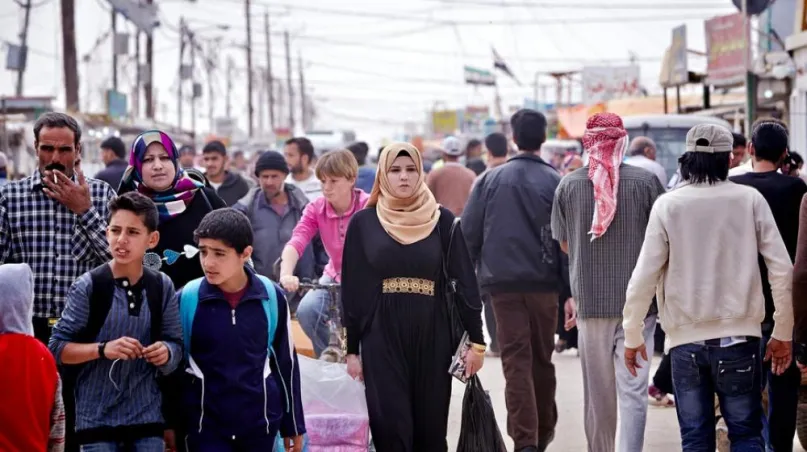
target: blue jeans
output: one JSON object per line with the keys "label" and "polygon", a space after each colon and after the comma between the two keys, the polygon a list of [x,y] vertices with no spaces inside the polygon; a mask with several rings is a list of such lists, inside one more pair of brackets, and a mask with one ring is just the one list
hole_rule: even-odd
{"label": "blue jeans", "polygon": [[722,416],[726,421],[732,452],[765,452],[762,430],[761,385],[762,375],[762,364],[759,339],[752,339],[747,342],[728,347],[690,344],[681,345],[671,350],[672,375],[677,412],[682,440],[682,449],[686,452],[714,452],[716,445],[714,393],[718,396]]}
{"label": "blue jeans", "polygon": [[106,442],[81,445],[81,452],[164,452],[165,446],[163,438],[151,437],[137,440],[129,444],[124,443]]}
{"label": "blue jeans", "polygon": [[[324,350],[329,344],[330,331],[328,325],[328,311],[330,307],[331,300],[328,291],[324,290],[310,290],[302,299],[297,310],[297,317],[303,330],[312,342],[315,354],[318,358]],[[323,275],[319,280],[320,284],[330,284],[336,281],[327,275]]]}
{"label": "blue jeans", "polygon": [[[763,391],[767,382],[768,400],[768,412],[763,414],[764,427],[763,432],[768,451],[775,452],[785,451],[789,452],[793,450],[793,445],[796,428],[799,389],[801,384],[801,374],[794,359],[786,371],[781,375],[772,375],[770,363],[763,363],[762,385]],[[767,343],[770,339],[770,335],[763,335],[763,340],[760,344],[762,357],[764,355]]]}

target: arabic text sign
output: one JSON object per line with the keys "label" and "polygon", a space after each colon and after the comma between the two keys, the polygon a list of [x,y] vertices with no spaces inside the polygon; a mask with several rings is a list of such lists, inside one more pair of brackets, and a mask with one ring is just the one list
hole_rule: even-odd
{"label": "arabic text sign", "polygon": [[716,17],[705,21],[705,30],[707,54],[707,83],[716,86],[736,84],[743,80],[746,72],[747,40],[748,33],[745,18],[741,13]]}
{"label": "arabic text sign", "polygon": [[608,101],[615,98],[636,96],[640,94],[640,71],[639,66],[635,65],[630,66],[610,67],[598,67],[590,66],[584,67],[582,71],[583,97],[584,103],[590,105]]}

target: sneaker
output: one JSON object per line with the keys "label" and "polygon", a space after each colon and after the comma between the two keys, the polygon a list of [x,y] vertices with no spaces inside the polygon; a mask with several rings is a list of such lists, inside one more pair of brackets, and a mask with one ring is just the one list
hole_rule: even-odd
{"label": "sneaker", "polygon": [[675,403],[673,399],[667,394],[658,389],[654,385],[650,385],[648,389],[648,393],[649,401],[650,405],[662,407],[675,407]]}

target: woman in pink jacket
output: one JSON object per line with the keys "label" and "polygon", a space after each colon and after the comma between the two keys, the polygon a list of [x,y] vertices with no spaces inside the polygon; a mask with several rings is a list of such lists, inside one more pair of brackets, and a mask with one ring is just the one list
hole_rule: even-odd
{"label": "woman in pink jacket", "polygon": [[[322,284],[340,282],[342,258],[345,236],[350,219],[357,212],[364,208],[369,196],[355,187],[358,170],[358,164],[353,154],[347,150],[328,152],[320,158],[316,167],[316,176],[323,183],[323,196],[307,205],[303,214],[281,256],[280,283],[286,291],[295,292],[299,287],[299,280],[294,274],[294,270],[301,255],[314,236],[319,233],[325,249],[330,259],[320,280]],[[298,308],[297,315],[302,328],[312,342],[315,354],[319,356],[329,345],[329,329],[327,323],[330,298],[326,290],[314,290],[304,296]]]}

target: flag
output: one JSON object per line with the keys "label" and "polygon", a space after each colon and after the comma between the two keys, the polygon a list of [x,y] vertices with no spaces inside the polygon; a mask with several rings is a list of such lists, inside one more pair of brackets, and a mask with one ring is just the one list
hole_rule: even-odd
{"label": "flag", "polygon": [[516,77],[510,69],[507,64],[504,60],[497,52],[495,48],[491,48],[493,56],[494,62],[494,67],[500,70],[506,74],[516,82],[521,87],[521,83]]}

